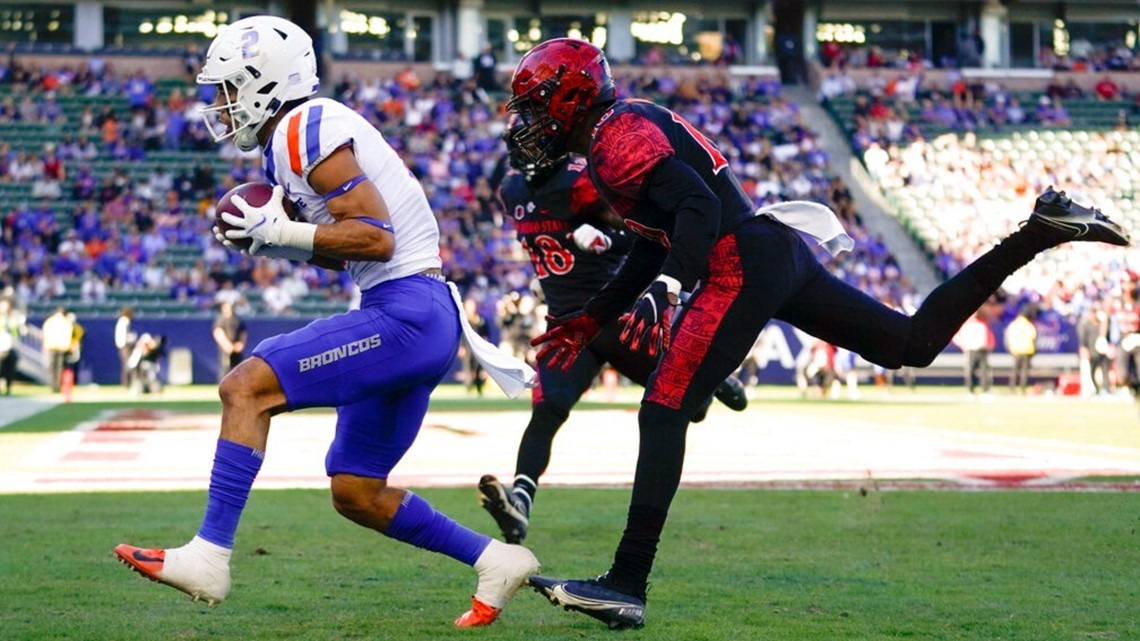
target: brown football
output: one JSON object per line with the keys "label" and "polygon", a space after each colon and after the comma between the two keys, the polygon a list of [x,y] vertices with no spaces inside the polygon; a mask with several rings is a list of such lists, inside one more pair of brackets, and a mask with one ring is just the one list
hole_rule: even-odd
{"label": "brown football", "polygon": [[[249,204],[256,207],[260,207],[268,202],[273,192],[273,187],[267,183],[259,182],[249,182],[238,185],[223,195],[216,205],[214,215],[216,224],[223,233],[235,228],[222,219],[222,213],[229,213],[238,217],[243,217],[243,213],[232,201],[233,197],[239,195]],[[230,239],[234,244],[244,249],[248,249],[252,243],[252,239]],[[294,208],[286,198],[283,203],[286,214],[293,220],[294,214]]]}

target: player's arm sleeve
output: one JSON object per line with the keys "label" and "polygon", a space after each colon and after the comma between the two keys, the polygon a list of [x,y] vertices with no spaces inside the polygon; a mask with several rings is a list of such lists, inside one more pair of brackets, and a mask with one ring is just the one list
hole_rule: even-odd
{"label": "player's arm sleeve", "polygon": [[607,285],[590,299],[585,306],[585,312],[603,325],[618,317],[630,307],[659,274],[667,255],[665,247],[655,242],[639,238],[634,241],[629,253],[619,271]]}
{"label": "player's arm sleeve", "polygon": [[672,212],[675,218],[674,228],[670,243],[670,250],[660,273],[680,281],[682,290],[691,291],[705,270],[709,254],[718,237],[720,218],[720,201],[694,169],[676,158],[670,158],[658,163],[646,186],[644,197],[662,210]]}
{"label": "player's arm sleeve", "polygon": [[633,245],[634,237],[632,233],[625,230],[613,229],[605,231],[611,240],[611,247],[608,252],[619,254],[625,254],[629,253]]}
{"label": "player's arm sleeve", "polygon": [[332,271],[337,271],[341,272],[346,271],[346,265],[344,261],[335,259],[320,255],[315,254],[307,263],[316,267]]}

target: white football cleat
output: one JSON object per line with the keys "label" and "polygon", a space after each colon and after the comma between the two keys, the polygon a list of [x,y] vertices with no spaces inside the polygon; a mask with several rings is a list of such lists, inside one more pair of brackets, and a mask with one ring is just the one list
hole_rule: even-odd
{"label": "white football cleat", "polygon": [[488,625],[493,622],[509,600],[518,590],[540,568],[540,563],[530,550],[519,545],[507,544],[493,539],[477,560],[474,566],[478,572],[479,578],[471,610],[460,616],[454,623],[460,627],[474,627]]}
{"label": "white football cleat", "polygon": [[156,582],[167,584],[191,596],[194,601],[204,600],[210,605],[217,605],[225,599],[231,586],[229,563],[230,550],[204,540],[196,536],[191,542],[181,547],[169,549],[145,549],[123,544],[118,545],[114,551],[121,561],[140,574]]}

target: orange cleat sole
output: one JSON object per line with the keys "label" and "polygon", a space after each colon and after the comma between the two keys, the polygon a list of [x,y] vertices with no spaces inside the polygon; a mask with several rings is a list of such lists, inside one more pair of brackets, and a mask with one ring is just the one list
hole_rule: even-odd
{"label": "orange cleat sole", "polygon": [[456,619],[454,623],[456,627],[465,628],[486,626],[491,624],[497,620],[501,610],[485,604],[473,597],[471,609],[466,612]]}

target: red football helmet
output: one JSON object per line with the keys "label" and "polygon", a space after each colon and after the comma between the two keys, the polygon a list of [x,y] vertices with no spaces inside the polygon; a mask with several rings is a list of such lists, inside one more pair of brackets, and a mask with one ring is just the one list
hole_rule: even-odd
{"label": "red football helmet", "polygon": [[513,96],[507,104],[507,110],[518,115],[521,124],[511,135],[520,157],[537,169],[555,164],[566,154],[565,143],[570,132],[583,121],[591,108],[612,102],[616,99],[616,90],[609,66],[602,51],[588,41],[569,38],[557,38],[540,43],[520,60],[511,82]]}

